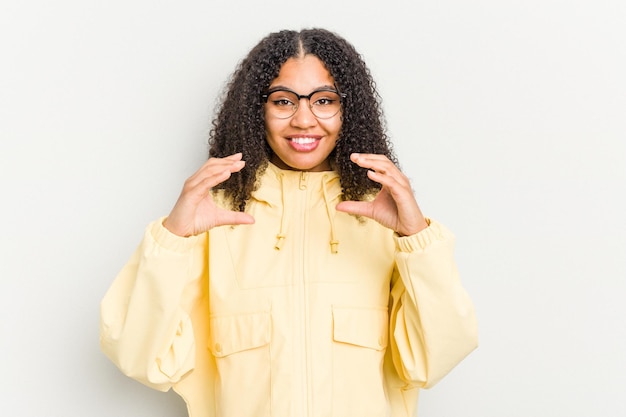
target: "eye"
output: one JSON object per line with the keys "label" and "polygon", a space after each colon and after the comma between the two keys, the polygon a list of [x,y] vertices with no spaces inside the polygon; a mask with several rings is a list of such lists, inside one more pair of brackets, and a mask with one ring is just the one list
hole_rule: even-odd
{"label": "eye", "polygon": [[311,101],[312,105],[320,107],[328,107],[337,106],[339,103],[339,97],[336,93],[323,91],[317,93],[312,96]]}
{"label": "eye", "polygon": [[275,91],[270,94],[268,98],[268,102],[272,104],[273,106],[278,107],[293,107],[297,105],[297,98],[292,94],[288,92],[282,91]]}
{"label": "eye", "polygon": [[313,103],[316,105],[324,106],[327,105],[332,105],[335,100],[334,100],[327,98],[322,98],[317,100]]}
{"label": "eye", "polygon": [[272,100],[272,104],[279,107],[288,106],[293,106],[294,104],[294,103],[288,100],[289,99],[278,99]]}

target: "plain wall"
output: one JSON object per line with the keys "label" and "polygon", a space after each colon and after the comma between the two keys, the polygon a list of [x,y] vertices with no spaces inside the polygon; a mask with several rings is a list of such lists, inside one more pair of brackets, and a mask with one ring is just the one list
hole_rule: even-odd
{"label": "plain wall", "polygon": [[2,380],[0,415],[35,417],[185,416],[184,404],[172,393],[155,392],[125,377],[98,350],[99,301],[139,241],[148,222],[169,212],[186,178],[205,161],[207,132],[218,94],[235,65],[260,38],[272,30],[322,26],[337,31],[353,43],[368,62],[382,96],[390,132],[405,172],[411,177],[422,211],[446,224],[457,236],[457,260],[464,284],[477,306],[481,346],[434,388],[422,392],[419,417],[616,416],[626,413],[626,302],[626,121],[626,3],[620,0],[568,0],[399,2],[329,1],[306,2],[264,1],[39,1],[3,2],[0,8],[0,289]]}

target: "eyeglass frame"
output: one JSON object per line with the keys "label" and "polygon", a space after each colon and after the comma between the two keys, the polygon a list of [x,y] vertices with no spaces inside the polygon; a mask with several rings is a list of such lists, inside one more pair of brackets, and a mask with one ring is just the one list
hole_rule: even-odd
{"label": "eyeglass frame", "polygon": [[[298,100],[295,106],[295,108],[292,114],[288,116],[283,118],[279,117],[281,119],[287,119],[294,116],[298,110],[300,105],[300,101],[306,98],[311,112],[315,117],[319,119],[326,120],[331,118],[341,111],[341,106],[346,98],[348,94],[340,92],[338,88],[337,89],[335,85],[335,90],[329,87],[325,87],[314,90],[310,94],[306,95],[301,95],[294,91],[290,89],[282,87],[271,89],[259,95],[265,105],[267,103],[270,95],[275,92],[282,91],[294,94]],[[316,115],[314,111],[310,100],[313,95],[320,92],[330,92],[335,93],[339,96],[340,106],[338,111],[331,116],[325,117],[320,117]]]}

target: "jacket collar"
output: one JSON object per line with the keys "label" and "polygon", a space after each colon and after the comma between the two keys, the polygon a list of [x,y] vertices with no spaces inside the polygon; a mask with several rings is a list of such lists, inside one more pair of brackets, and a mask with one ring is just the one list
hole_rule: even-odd
{"label": "jacket collar", "polygon": [[281,216],[279,228],[276,238],[275,250],[280,250],[286,238],[284,223],[285,213],[287,209],[285,194],[298,188],[303,189],[307,187],[319,188],[325,204],[330,227],[330,249],[333,254],[338,253],[339,242],[335,234],[335,205],[342,192],[338,173],[334,171],[312,172],[289,170],[283,170],[270,162],[260,179],[260,186],[252,193],[251,197],[281,211]]}

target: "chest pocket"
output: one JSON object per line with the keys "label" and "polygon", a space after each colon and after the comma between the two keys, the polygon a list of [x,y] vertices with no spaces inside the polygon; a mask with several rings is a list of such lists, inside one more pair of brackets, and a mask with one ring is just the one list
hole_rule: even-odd
{"label": "chest pocket", "polygon": [[[263,417],[270,416],[271,392],[271,363],[270,352],[271,330],[271,316],[269,312],[250,313],[224,316],[215,316],[210,318],[210,344],[209,348],[215,359],[218,375],[216,382],[216,400],[217,415],[225,417],[258,416]],[[245,393],[246,401],[241,401],[241,393]]]}
{"label": "chest pocket", "polygon": [[226,357],[232,354],[265,346],[270,343],[271,333],[271,321],[269,312],[258,312],[256,313],[251,313],[223,316],[217,316],[211,317],[210,323],[211,329],[211,350],[214,356],[218,358]]}
{"label": "chest pocket", "polygon": [[361,417],[377,417],[385,414],[386,404],[386,399],[384,391],[382,370],[385,351],[388,343],[388,311],[386,307],[376,308],[355,308],[333,306],[333,313],[333,413],[333,417],[343,417],[353,415],[357,415]]}

